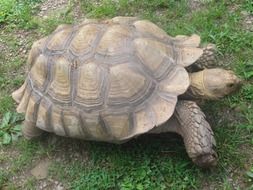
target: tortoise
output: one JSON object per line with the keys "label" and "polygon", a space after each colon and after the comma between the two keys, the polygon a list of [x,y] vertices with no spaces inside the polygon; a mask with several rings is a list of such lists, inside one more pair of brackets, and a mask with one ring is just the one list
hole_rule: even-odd
{"label": "tortoise", "polygon": [[141,134],[148,133],[175,132],[182,136],[185,144],[187,153],[194,163],[201,167],[210,167],[217,164],[217,155],[215,151],[215,141],[212,130],[203,113],[196,103],[197,99],[218,99],[237,90],[240,85],[240,80],[232,71],[216,68],[210,68],[215,61],[214,51],[215,47],[211,44],[201,47],[199,36],[195,34],[188,36],[181,35],[174,37],[169,36],[166,32],[153,23],[147,20],[140,20],[134,17],[116,17],[111,19],[103,20],[86,19],[82,23],[74,25],[61,25],[50,35],[34,43],[28,57],[28,72],[25,82],[19,89],[12,93],[12,97],[18,103],[17,112],[26,114],[22,130],[24,137],[28,139],[32,139],[41,135],[43,131],[51,132],[57,135],[88,140],[116,143],[123,143]]}

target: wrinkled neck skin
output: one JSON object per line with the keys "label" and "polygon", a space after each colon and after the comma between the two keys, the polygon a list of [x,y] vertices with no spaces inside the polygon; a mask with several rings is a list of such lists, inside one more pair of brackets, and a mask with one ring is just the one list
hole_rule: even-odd
{"label": "wrinkled neck skin", "polygon": [[206,88],[205,83],[204,75],[204,71],[205,70],[193,73],[191,73],[189,74],[190,80],[190,85],[188,89],[184,95],[188,97],[188,99],[216,99],[218,98],[214,95]]}
{"label": "wrinkled neck skin", "polygon": [[204,82],[204,71],[198,71],[200,72],[190,73],[189,72],[190,81],[190,85],[186,92],[182,95],[181,94],[180,99],[192,100],[205,99],[217,99],[217,97],[215,96],[206,89]]}

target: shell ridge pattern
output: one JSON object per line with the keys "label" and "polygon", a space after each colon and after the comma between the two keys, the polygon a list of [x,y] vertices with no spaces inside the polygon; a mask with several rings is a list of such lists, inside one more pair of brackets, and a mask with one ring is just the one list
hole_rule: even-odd
{"label": "shell ridge pattern", "polygon": [[110,85],[109,80],[110,82],[110,78],[109,71],[108,69],[103,69],[107,71],[103,72],[102,85],[101,92],[100,92],[102,97],[104,97],[104,102],[103,104],[105,110],[108,104],[108,100]]}
{"label": "shell ridge pattern", "polygon": [[145,75],[149,78],[152,79],[156,84],[157,82],[157,81],[154,76],[152,72],[150,71],[146,65],[142,63],[142,61],[137,54],[136,56],[135,54],[134,58],[135,62],[139,65],[140,69],[145,70],[146,71]]}
{"label": "shell ridge pattern", "polygon": [[131,134],[132,134],[133,131],[135,126],[136,126],[134,122],[134,118],[133,111],[130,110],[128,114],[129,124],[129,129],[128,133]]}
{"label": "shell ridge pattern", "polygon": [[30,85],[27,85],[26,89],[28,92],[28,96],[27,97],[28,101],[26,102],[24,108],[25,106],[25,109],[26,111],[29,103],[29,100],[31,97],[33,89],[32,89]]}
{"label": "shell ridge pattern", "polygon": [[103,82],[105,77],[106,72],[101,71],[105,68],[99,67],[101,66],[94,61],[88,61],[81,65],[80,69],[76,70],[76,74],[78,77],[76,84],[77,85],[75,89],[76,91],[73,102],[77,105],[83,106],[86,109],[93,109],[94,111],[101,107],[103,103],[102,99],[101,90],[102,92],[105,86],[105,82]]}
{"label": "shell ridge pattern", "polygon": [[[66,37],[65,35],[65,39],[61,39],[64,43],[61,44],[61,45],[63,49],[51,49],[48,47],[49,45],[57,34],[59,34],[67,29],[64,28],[58,31],[52,32],[54,33],[50,35],[46,41],[45,45],[44,50],[45,55],[51,56],[50,55],[60,54],[64,53],[65,49],[66,50],[66,46],[71,39],[71,36],[73,36],[74,32],[72,28],[67,35]],[[63,48],[64,46],[65,48]]]}
{"label": "shell ridge pattern", "polygon": [[[36,94],[33,90],[31,96],[31,97],[28,103],[28,108],[30,103],[31,104],[33,105],[33,108],[30,108],[31,111],[32,109],[32,113],[30,113],[31,114],[31,120],[33,123],[36,122],[37,118],[38,111],[40,102],[41,101],[41,97],[36,95]],[[27,114],[29,114],[29,110],[29,107],[26,111],[26,118],[28,117]],[[29,121],[30,119],[26,119]]]}
{"label": "shell ridge pattern", "polygon": [[[151,70],[147,65],[147,63],[138,56],[134,41],[140,38],[147,38],[156,42],[156,41],[171,48],[173,52],[172,54],[176,55],[175,47],[173,43],[168,45],[161,39],[148,33],[145,35],[134,27],[133,22],[126,24],[102,24],[92,23],[99,28],[99,32],[91,45],[91,51],[84,55],[75,54],[70,47],[71,42],[82,27],[90,25],[90,23],[80,25],[71,30],[71,32],[65,36],[64,43],[59,45],[59,50],[49,49],[48,45],[55,35],[65,30],[64,28],[56,32],[49,36],[41,52],[47,57],[46,66],[47,75],[41,90],[35,86],[32,77],[28,74],[28,85],[33,93],[39,97],[39,101],[36,102],[36,108],[33,116],[35,120],[38,114],[40,105],[43,99],[48,108],[46,126],[44,128],[53,126],[50,118],[52,113],[52,109],[55,105],[59,106],[60,112],[60,116],[63,129],[67,137],[71,135],[71,129],[67,127],[64,118],[69,112],[70,108],[78,112],[78,118],[81,124],[82,133],[89,139],[95,138],[95,134],[89,131],[91,126],[86,127],[86,118],[98,118],[100,125],[95,127],[99,127],[104,132],[106,141],[115,140],[119,140],[114,134],[110,125],[103,117],[115,115],[127,116],[129,124],[128,135],[131,135],[135,129],[139,127],[136,123],[136,114],[139,110],[148,112],[149,119],[153,123],[157,123],[156,112],[152,107],[151,102],[155,101],[158,96],[169,103],[174,101],[177,95],[169,92],[159,91],[159,82],[168,76],[173,75],[174,68],[182,66],[177,65],[176,56],[170,57],[167,51],[166,55],[155,70]],[[77,94],[77,83],[79,82],[81,73],[79,68],[87,64],[95,64],[101,71],[101,76],[97,76],[99,83],[97,90],[98,97],[87,99],[83,102],[76,100]],[[121,30],[116,30],[119,34],[119,41],[124,47],[121,53],[121,49],[117,49],[111,55],[108,49],[102,54],[98,49],[101,41],[110,27],[117,25],[130,28],[126,38],[121,36]],[[68,84],[66,84],[69,89],[69,95],[56,95],[52,89],[52,84],[56,79],[56,66],[59,57],[67,60],[63,62],[65,68]],[[119,69],[114,72],[119,75],[121,74],[120,68],[124,74],[114,80],[119,83],[114,86],[114,92],[110,94],[112,83],[112,75],[111,71],[119,65]],[[75,68],[71,66],[74,61],[79,61],[80,64]],[[132,76],[137,78],[135,89],[133,87]],[[109,48],[106,42],[105,49]],[[120,66],[125,64],[125,68]],[[87,66],[84,68],[90,70]],[[60,87],[57,89],[60,91]]]}
{"label": "shell ridge pattern", "polygon": [[[58,102],[58,104],[62,104],[63,103],[65,105],[69,105],[69,107],[72,103],[71,102],[71,91],[69,90],[70,99],[68,101],[64,100],[59,100],[59,98],[57,98],[55,92],[53,92],[54,88],[52,86],[53,82],[55,82],[56,68],[57,65],[59,64],[58,59],[62,59],[69,62],[70,64],[69,58],[63,55],[58,55],[56,56],[52,56],[52,61],[50,65],[51,65],[50,71],[51,71],[50,75],[51,75],[50,81],[46,89],[45,94],[46,95],[49,97],[52,102]],[[72,70],[70,65],[69,63],[66,67],[68,68],[68,78],[67,80],[71,86],[71,78],[70,78]],[[62,63],[61,65],[63,65]]]}
{"label": "shell ridge pattern", "polygon": [[52,102],[49,106],[49,107],[46,114],[46,118],[47,118],[46,122],[46,126],[47,128],[52,130],[52,121],[51,123],[52,117],[51,119],[52,113],[52,106],[53,108]]}
{"label": "shell ridge pattern", "polygon": [[40,104],[42,100],[42,97],[39,97],[39,99],[37,103],[36,104],[36,105],[34,113],[34,121],[36,122],[38,117],[38,113]]}
{"label": "shell ridge pattern", "polygon": [[[136,57],[137,61],[150,77],[154,79],[158,84],[160,80],[161,80],[166,77],[166,73],[169,73],[170,70],[179,65],[176,64],[174,48],[170,46],[163,42],[158,42],[153,39],[154,38],[139,37],[134,40],[135,46],[135,51],[137,52]],[[157,57],[161,57],[159,61],[158,62]],[[157,49],[157,51],[156,48],[159,48],[163,50],[161,50]],[[157,61],[157,63],[153,62]]]}
{"label": "shell ridge pattern", "polygon": [[82,127],[80,127],[84,135],[85,134],[86,135],[88,139],[93,139],[94,138],[92,134],[89,129],[88,130],[87,124],[84,120],[82,114],[83,114],[82,111],[79,111],[79,119],[81,126]]}
{"label": "shell ridge pattern", "polygon": [[[96,46],[97,48],[98,44],[102,37],[107,27],[104,25],[101,26],[96,23],[85,23],[87,24],[79,25],[78,27],[75,35],[70,42],[71,43],[74,39],[79,33],[82,28],[86,26],[93,26],[97,28],[98,29],[97,34],[95,38],[92,42],[93,43],[89,44],[90,51],[83,53],[85,54],[80,54],[80,55],[75,53],[70,47],[68,48],[72,55],[74,55],[74,57],[81,58],[82,60],[82,57],[86,58],[85,61],[87,60],[87,56],[89,58],[94,58],[94,55],[96,51]],[[82,62],[83,64],[83,61]]]}
{"label": "shell ridge pattern", "polygon": [[67,137],[71,135],[69,135],[70,133],[67,127],[66,126],[64,119],[64,112],[62,108],[60,112],[60,117],[62,125],[63,131],[64,129],[65,134]]}
{"label": "shell ridge pattern", "polygon": [[108,26],[106,25],[101,25],[103,26],[99,26],[100,30],[100,31],[97,36],[95,40],[94,41],[94,45],[93,49],[91,53],[92,57],[95,57],[96,51],[97,53],[97,48],[101,40],[108,28]]}
{"label": "shell ridge pattern", "polygon": [[110,126],[108,126],[108,125],[104,119],[103,118],[102,114],[100,113],[98,118],[100,122],[101,126],[102,129],[107,136],[107,138],[108,136],[110,141],[114,139],[114,135],[113,137]]}
{"label": "shell ridge pattern", "polygon": [[[109,24],[104,32],[102,37],[96,48],[95,58],[100,62],[105,63],[110,65],[114,65],[126,62],[133,56],[133,53],[132,48],[130,48],[133,38],[133,31],[129,30],[129,25],[127,24],[117,24],[113,23],[115,24]],[[110,47],[110,45],[103,47],[103,44],[107,44],[108,42],[108,38],[112,37],[113,34],[114,36],[115,37],[111,40],[115,40]],[[117,40],[119,40],[120,38],[120,47],[117,47]],[[123,31],[119,32],[116,29],[121,30]],[[120,48],[122,52],[119,52],[119,48]],[[126,34],[122,32],[127,32],[127,34]],[[117,28],[115,29],[116,26]],[[114,52],[115,54],[112,53]]]}
{"label": "shell ridge pattern", "polygon": [[[142,71],[139,64],[136,64],[135,60],[134,62],[126,62],[128,63],[127,65],[127,69],[134,73],[135,73],[145,78],[144,87],[141,88],[140,91],[130,97],[124,98],[125,99],[119,98],[114,98],[109,101],[108,100],[108,104],[112,107],[120,109],[121,106],[127,107],[128,109],[131,107],[135,108],[137,107],[149,97],[154,91],[156,84],[152,77],[147,76],[145,72]],[[128,74],[124,72],[122,66],[121,68],[121,72],[127,77]],[[121,86],[126,83],[122,83],[124,84],[119,83],[123,90],[125,89],[124,86]],[[123,66],[126,65],[126,63],[122,63],[124,64],[118,64]]]}

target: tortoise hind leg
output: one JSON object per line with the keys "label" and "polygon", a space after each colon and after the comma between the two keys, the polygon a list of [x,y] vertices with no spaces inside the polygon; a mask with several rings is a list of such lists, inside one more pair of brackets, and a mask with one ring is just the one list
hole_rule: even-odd
{"label": "tortoise hind leg", "polygon": [[214,149],[215,145],[215,141],[211,127],[205,119],[205,115],[200,109],[195,102],[189,101],[179,101],[176,107],[175,114],[177,119],[180,124],[178,127],[178,131],[183,137],[187,152],[192,161],[199,166],[205,168],[217,165],[217,155]]}
{"label": "tortoise hind leg", "polygon": [[43,132],[43,130],[42,130],[37,127],[36,127],[35,123],[28,121],[25,120],[23,124],[22,131],[24,137],[29,140],[32,139],[33,139],[40,136]]}

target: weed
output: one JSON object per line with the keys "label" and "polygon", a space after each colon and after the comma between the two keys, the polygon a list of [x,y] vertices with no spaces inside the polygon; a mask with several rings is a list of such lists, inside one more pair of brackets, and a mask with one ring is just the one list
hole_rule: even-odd
{"label": "weed", "polygon": [[14,0],[4,0],[6,1],[1,1],[0,4],[0,22],[5,22],[8,16],[12,14],[12,10],[15,5],[16,1]]}
{"label": "weed", "polygon": [[252,181],[253,177],[253,167],[248,171],[247,170],[246,174]]}
{"label": "weed", "polygon": [[21,125],[17,124],[17,122],[24,120],[23,115],[15,113],[8,112],[4,114],[0,127],[0,145],[7,145],[11,143],[12,141],[16,141],[21,135]]}
{"label": "weed", "polygon": [[250,13],[253,14],[253,4],[252,0],[245,0],[245,2],[243,6],[244,9]]}

